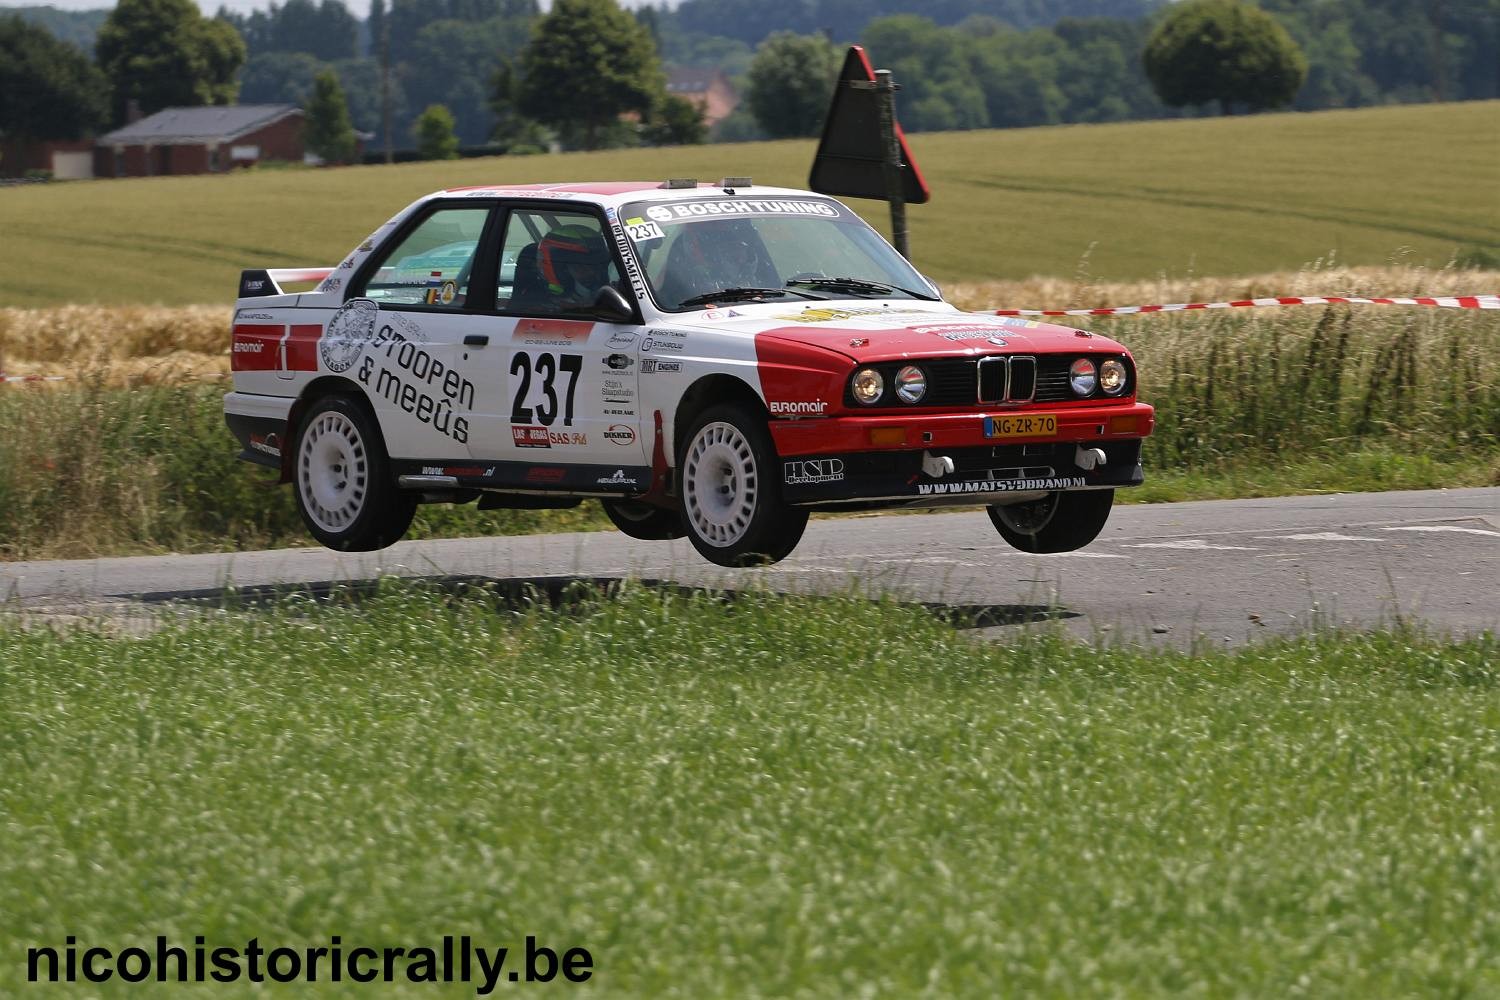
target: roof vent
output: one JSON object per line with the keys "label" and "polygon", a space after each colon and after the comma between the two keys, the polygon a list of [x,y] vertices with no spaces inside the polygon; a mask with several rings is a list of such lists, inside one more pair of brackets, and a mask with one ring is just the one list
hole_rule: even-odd
{"label": "roof vent", "polygon": [[688,189],[695,189],[698,185],[698,180],[690,178],[671,178],[659,186],[663,189],[671,190]]}
{"label": "roof vent", "polygon": [[754,185],[751,177],[747,176],[740,176],[738,177],[725,177],[721,182],[720,186],[727,189],[732,188],[750,187]]}

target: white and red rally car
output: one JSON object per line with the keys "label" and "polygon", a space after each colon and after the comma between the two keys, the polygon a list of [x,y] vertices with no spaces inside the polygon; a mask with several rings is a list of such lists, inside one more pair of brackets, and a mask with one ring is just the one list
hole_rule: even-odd
{"label": "white and red rally car", "polygon": [[[1058,552],[1087,545],[1106,523],[1115,488],[1141,483],[1140,444],[1153,428],[1153,409],[1136,400],[1137,376],[1130,354],[1120,343],[1069,328],[958,310],[851,210],[826,196],[727,179],[719,185],[688,181],[562,184],[446,190],[422,198],[384,224],[334,268],[244,271],[233,326],[233,391],[225,397],[226,418],[247,459],[281,471],[313,536],[331,549],[362,550],[387,546],[402,537],[419,502],[478,502],[481,509],[566,507],[596,497],[621,531],[644,540],[686,536],[712,562],[735,566],[784,558],[800,540],[810,512],[983,503],[1001,536],[1023,551]],[[312,293],[285,293],[277,282],[319,281]]]}

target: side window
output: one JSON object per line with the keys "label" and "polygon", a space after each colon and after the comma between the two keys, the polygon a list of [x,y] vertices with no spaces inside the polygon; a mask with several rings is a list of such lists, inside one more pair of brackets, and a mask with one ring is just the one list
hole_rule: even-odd
{"label": "side window", "polygon": [[620,272],[598,218],[589,214],[529,209],[512,210],[502,242],[496,301],[499,311],[529,315],[587,315],[599,291],[607,285],[622,288]]}
{"label": "side window", "polygon": [[376,270],[355,293],[389,305],[419,305],[459,311],[466,301],[476,253],[489,212],[488,208],[454,208],[437,210],[385,253]]}

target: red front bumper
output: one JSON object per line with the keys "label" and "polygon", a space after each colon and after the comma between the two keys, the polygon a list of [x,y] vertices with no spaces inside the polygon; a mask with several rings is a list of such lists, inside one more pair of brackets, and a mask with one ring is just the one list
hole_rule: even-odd
{"label": "red front bumper", "polygon": [[[786,457],[824,454],[1077,441],[1122,440],[1149,436],[1154,428],[1154,408],[1140,401],[1120,404],[1020,410],[997,407],[991,410],[956,414],[906,414],[891,411],[820,418],[773,419],[769,426],[779,455]],[[1048,436],[999,438],[984,436],[985,416],[1054,415],[1057,419],[1057,433]]]}

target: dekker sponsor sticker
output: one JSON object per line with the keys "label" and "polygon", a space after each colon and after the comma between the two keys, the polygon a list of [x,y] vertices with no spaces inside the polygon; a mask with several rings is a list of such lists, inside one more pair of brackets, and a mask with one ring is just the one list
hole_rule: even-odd
{"label": "dekker sponsor sticker", "polygon": [[974,480],[917,484],[918,495],[929,495],[1047,491],[1081,487],[1086,484],[1084,477],[1060,477],[1058,478],[998,480]]}
{"label": "dekker sponsor sticker", "polygon": [[613,444],[621,446],[628,446],[634,444],[637,438],[635,430],[631,426],[620,424],[613,424],[603,434],[604,438]]}

